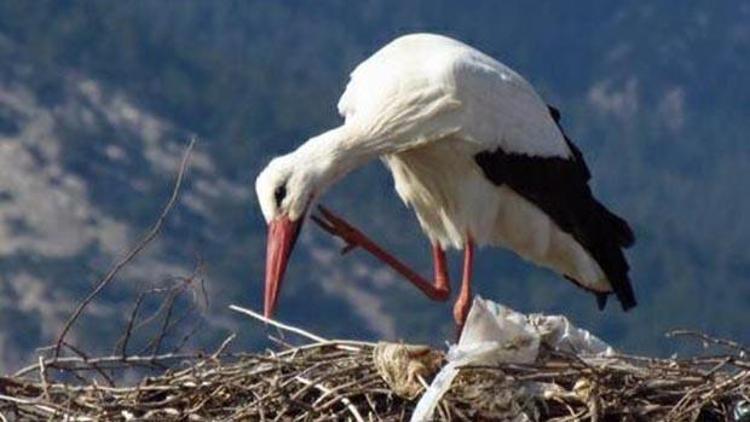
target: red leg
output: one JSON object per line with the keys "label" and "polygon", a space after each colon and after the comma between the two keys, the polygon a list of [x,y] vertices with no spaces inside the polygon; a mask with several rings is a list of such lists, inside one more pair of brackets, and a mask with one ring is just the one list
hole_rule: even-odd
{"label": "red leg", "polygon": [[461,332],[469,312],[471,304],[471,282],[473,271],[474,249],[474,242],[469,238],[465,244],[462,282],[458,298],[455,303],[453,311],[455,321],[457,325],[457,332],[460,336],[460,332]]}
{"label": "red leg", "polygon": [[324,207],[318,206],[321,216],[312,215],[311,218],[326,231],[343,239],[347,244],[341,252],[346,253],[359,246],[392,268],[412,283],[427,296],[432,300],[441,301],[447,300],[450,295],[450,285],[445,254],[444,250],[438,245],[433,245],[434,273],[434,278],[432,282],[428,281],[378,245],[358,230]]}

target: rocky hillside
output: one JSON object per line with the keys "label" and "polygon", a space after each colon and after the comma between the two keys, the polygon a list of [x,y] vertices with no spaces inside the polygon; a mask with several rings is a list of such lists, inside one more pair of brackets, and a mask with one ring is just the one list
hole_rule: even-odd
{"label": "rocky hillside", "polygon": [[[242,329],[241,321],[224,310],[227,303],[260,306],[265,229],[252,190],[252,180],[267,160],[339,121],[334,106],[352,67],[386,41],[406,32],[431,31],[454,35],[490,53],[520,71],[563,113],[563,125],[583,151],[594,173],[595,189],[605,202],[632,221],[639,241],[630,254],[640,307],[625,316],[615,306],[599,314],[591,297],[504,251],[483,250],[478,258],[477,291],[521,310],[569,314],[615,345],[638,352],[672,353],[674,345],[657,340],[666,329],[685,326],[747,342],[750,260],[750,197],[743,182],[750,173],[750,150],[745,146],[750,127],[750,7],[740,1],[711,5],[684,1],[678,9],[670,2],[542,4],[530,10],[524,2],[419,2],[220,3],[192,0],[179,3],[3,2],[0,6],[0,373],[15,367],[37,347],[49,343],[76,302],[124,251],[153,223],[169,194],[182,149],[192,134],[200,138],[180,201],[159,237],[100,297],[72,333],[74,341],[93,350],[118,336],[139,291],[186,276],[201,262],[209,300],[199,319],[210,327],[192,339],[196,347],[220,341],[231,330],[241,330],[235,347],[258,348],[265,335]],[[336,244],[309,225],[293,258],[278,317],[330,337],[399,338],[438,344],[452,332],[449,305],[434,305],[364,255],[337,256]],[[397,202],[386,170],[375,163],[354,174],[323,199],[329,206],[347,216],[421,268],[429,269],[428,250],[411,213]],[[143,305],[153,311],[157,302]]]}

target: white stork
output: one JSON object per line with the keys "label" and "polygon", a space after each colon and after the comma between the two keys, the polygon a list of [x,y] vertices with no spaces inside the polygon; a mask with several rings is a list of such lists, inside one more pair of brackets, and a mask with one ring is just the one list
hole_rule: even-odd
{"label": "white stork", "polygon": [[264,313],[268,317],[274,311],[287,262],[301,226],[311,206],[326,189],[349,172],[379,156],[392,172],[397,192],[406,205],[413,208],[421,226],[431,242],[434,261],[434,280],[428,281],[329,210],[319,206],[321,215],[312,217],[321,227],[347,241],[347,249],[359,246],[393,268],[433,300],[446,301],[451,292],[444,250],[451,247],[464,250],[463,278],[453,315],[460,330],[470,306],[472,266],[475,246],[488,245],[507,247],[527,260],[550,269],[596,295],[600,309],[605,305],[608,294],[615,293],[625,311],[636,305],[623,250],[635,241],[628,224],[596,201],[588,185],[590,174],[579,150],[562,131],[559,111],[545,103],[526,80],[508,67],[472,47],[442,35],[414,34],[397,38],[356,67],[337,107],[345,123],[308,140],[293,152],[273,159],[256,179],[256,191],[268,228]]}

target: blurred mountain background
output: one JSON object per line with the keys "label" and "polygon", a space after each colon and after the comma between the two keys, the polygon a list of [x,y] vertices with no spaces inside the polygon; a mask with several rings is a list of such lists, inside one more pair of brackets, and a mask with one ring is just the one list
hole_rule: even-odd
{"label": "blurred mountain background", "polygon": [[[341,122],[334,107],[354,66],[397,35],[428,30],[456,37],[503,61],[529,79],[547,101],[562,110],[564,128],[582,150],[594,174],[594,189],[602,201],[632,222],[639,241],[629,252],[639,307],[625,315],[613,301],[603,313],[596,310],[594,298],[547,271],[537,268],[502,250],[484,249],[477,259],[476,292],[524,312],[562,313],[628,352],[671,354],[681,347],[663,336],[666,329],[687,327],[750,344],[750,147],[750,4],[741,1],[539,2],[532,7],[522,1],[451,2],[435,1],[167,1],[163,2],[0,1],[0,374],[32,360],[35,348],[50,344],[77,302],[156,219],[169,195],[182,151],[191,135],[200,137],[183,192],[160,237],[104,291],[74,328],[69,340],[89,351],[103,351],[122,333],[138,291],[189,275],[200,260],[210,304],[202,310],[202,328],[190,341],[193,348],[213,348],[232,331],[240,333],[233,347],[254,350],[268,345],[262,328],[227,310],[229,302],[261,309],[266,229],[253,192],[254,177],[270,158]],[[290,264],[277,318],[325,336],[437,343],[452,337],[451,304],[437,305],[363,253],[338,257],[339,244],[308,223]],[[376,161],[341,182],[321,200],[423,271],[430,271],[429,249],[412,213],[396,198],[388,172]],[[453,272],[460,271],[460,255],[452,254]]]}

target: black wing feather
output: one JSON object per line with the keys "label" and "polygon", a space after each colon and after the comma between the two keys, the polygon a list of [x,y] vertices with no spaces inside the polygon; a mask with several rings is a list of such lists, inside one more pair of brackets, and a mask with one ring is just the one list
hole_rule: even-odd
{"label": "black wing feather", "polygon": [[[573,158],[551,157],[534,157],[529,155],[508,153],[500,149],[481,152],[475,156],[475,160],[489,180],[496,185],[506,185],[523,197],[536,205],[554,221],[560,229],[568,233],[587,250],[603,270],[623,308],[627,310],[636,305],[635,297],[628,275],[629,267],[622,250],[635,242],[633,232],[625,221],[611,212],[595,199],[588,184],[591,175],[580,151],[563,132],[559,124],[560,114],[556,108],[549,106],[550,114],[557,124],[573,154]],[[596,302],[602,308],[605,301],[599,293]]]}

